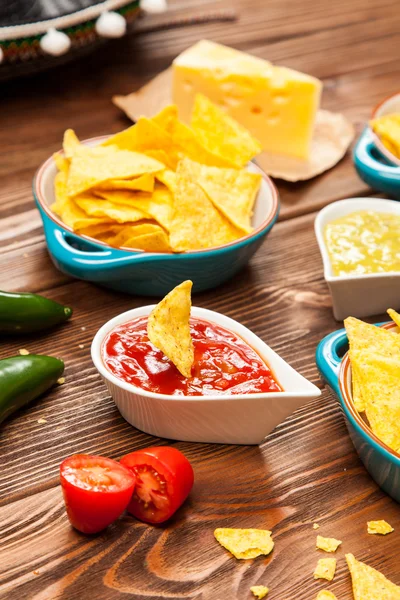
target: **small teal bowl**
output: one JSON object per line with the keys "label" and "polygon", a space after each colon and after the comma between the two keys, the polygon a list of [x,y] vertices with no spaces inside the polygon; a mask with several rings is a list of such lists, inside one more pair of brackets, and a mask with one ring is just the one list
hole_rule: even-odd
{"label": "small teal bowl", "polygon": [[[369,126],[364,129],[353,151],[353,159],[355,167],[361,179],[371,187],[388,195],[400,201],[400,160],[389,151],[383,144],[377,135],[376,135]],[[372,113],[372,119],[389,114],[400,113],[400,93],[396,93],[385,100],[376,106]]]}
{"label": "small teal bowl", "polygon": [[[351,375],[351,366],[347,351],[348,347],[348,340],[345,330],[341,329],[325,337],[318,346],[316,353],[316,361],[318,369],[332,391],[336,394],[345,418],[347,428],[356,450],[370,475],[374,480],[387,494],[400,503],[400,455],[392,450],[388,446],[378,439],[354,407],[352,398]],[[379,326],[389,329],[396,329],[395,323],[388,323]]]}
{"label": "small teal bowl", "polygon": [[[189,279],[193,280],[193,291],[198,292],[216,287],[232,277],[245,265],[260,246],[278,218],[279,210],[278,193],[270,178],[253,163],[249,164],[248,170],[262,174],[262,184],[254,207],[253,224],[254,230],[248,235],[234,242],[214,248],[177,254],[159,253],[150,253],[139,250],[117,249],[95,239],[74,233],[72,229],[66,225],[51,211],[50,207],[54,200],[54,179],[57,171],[53,158],[49,158],[38,170],[33,181],[33,192],[36,204],[41,214],[48,251],[56,267],[68,275],[95,283],[116,290],[136,295],[155,296],[163,296],[184,280]],[[97,145],[108,136],[85,141],[89,145]]]}

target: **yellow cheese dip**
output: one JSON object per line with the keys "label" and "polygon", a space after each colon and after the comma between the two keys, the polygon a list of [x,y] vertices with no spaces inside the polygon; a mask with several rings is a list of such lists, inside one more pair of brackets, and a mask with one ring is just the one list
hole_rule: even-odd
{"label": "yellow cheese dip", "polygon": [[392,214],[369,211],[359,211],[344,216],[327,224],[324,231],[325,242],[331,262],[333,274],[337,276],[356,275],[400,271],[400,216]]}

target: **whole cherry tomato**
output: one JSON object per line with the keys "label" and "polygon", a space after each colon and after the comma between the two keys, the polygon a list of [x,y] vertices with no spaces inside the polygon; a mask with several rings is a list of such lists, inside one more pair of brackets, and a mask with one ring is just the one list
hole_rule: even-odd
{"label": "whole cherry tomato", "polygon": [[70,522],[75,528],[84,533],[96,533],[102,530],[118,518],[127,507],[131,499],[135,486],[135,476],[133,472],[114,460],[98,456],[79,454],[65,459],[60,466],[60,478],[67,512]]}
{"label": "whole cherry tomato", "polygon": [[170,518],[183,503],[191,490],[194,480],[194,475],[192,467],[189,461],[180,451],[173,447],[163,446],[165,447],[152,447],[136,451],[125,456],[121,459],[121,463],[130,469],[136,477],[136,485],[131,501],[128,506],[128,511],[137,518],[145,522],[155,524],[163,522]]}

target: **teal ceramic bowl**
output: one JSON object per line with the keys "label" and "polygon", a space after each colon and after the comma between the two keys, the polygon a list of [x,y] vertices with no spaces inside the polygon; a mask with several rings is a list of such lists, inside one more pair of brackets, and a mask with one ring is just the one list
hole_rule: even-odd
{"label": "teal ceramic bowl", "polygon": [[[364,129],[354,149],[353,156],[354,165],[361,179],[371,187],[400,201],[400,160],[385,147],[377,135],[376,135],[369,126]],[[378,104],[374,109],[371,116],[372,119],[382,116],[395,113],[400,113],[400,93],[396,93]]]}
{"label": "teal ceramic bowl", "polygon": [[[252,225],[254,229],[250,234],[232,243],[211,249],[187,252],[179,254],[159,253],[149,253],[141,250],[117,249],[92,238],[74,233],[72,229],[66,225],[52,212],[50,207],[54,201],[54,179],[57,171],[53,158],[49,158],[39,169],[33,181],[33,194],[42,218],[48,251],[55,265],[63,272],[71,276],[124,292],[137,295],[162,296],[184,280],[189,279],[193,280],[193,291],[197,292],[213,288],[231,278],[245,265],[260,246],[278,218],[279,210],[279,201],[277,191],[270,178],[251,162],[248,166],[248,170],[262,174],[262,184],[255,203]],[[99,144],[107,136],[83,142],[89,145]]]}
{"label": "teal ceramic bowl", "polygon": [[[392,450],[377,438],[363,418],[355,409],[352,397],[351,376],[351,366],[347,351],[349,346],[346,331],[342,329],[325,337],[320,343],[316,352],[316,361],[320,373],[339,400],[345,419],[349,434],[358,453],[367,470],[378,485],[395,500],[400,503],[400,455]],[[394,323],[388,323],[379,326],[399,331]]]}

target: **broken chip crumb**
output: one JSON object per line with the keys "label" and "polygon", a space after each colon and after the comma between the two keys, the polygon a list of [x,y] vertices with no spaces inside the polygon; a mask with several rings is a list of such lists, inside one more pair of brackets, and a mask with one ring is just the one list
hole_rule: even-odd
{"label": "broken chip crumb", "polygon": [[334,577],[336,568],[336,558],[324,558],[318,560],[317,565],[314,572],[314,579],[325,579],[329,581],[332,581]]}
{"label": "broken chip crumb", "polygon": [[326,538],[322,536],[318,535],[317,537],[316,546],[317,549],[320,549],[326,552],[335,552],[337,549],[342,543],[343,542],[334,538]]}
{"label": "broken chip crumb", "polygon": [[86,327],[84,326],[82,326],[81,329],[82,331],[86,331]]}
{"label": "broken chip crumb", "polygon": [[315,530],[319,529],[320,525],[317,523],[313,523],[313,529]]}
{"label": "broken chip crumb", "polygon": [[271,536],[272,532],[267,530],[251,529],[217,528],[214,532],[214,536],[218,542],[238,559],[252,559],[262,555],[267,555],[272,551],[274,544]]}
{"label": "broken chip crumb", "polygon": [[23,348],[24,349],[19,349],[19,354],[22,355],[28,355],[30,354],[28,350]]}
{"label": "broken chip crumb", "polygon": [[39,575],[40,573],[40,571],[38,570],[34,570],[33,573],[35,575]]}
{"label": "broken chip crumb", "polygon": [[258,586],[253,586],[249,589],[258,600],[262,600],[268,593],[269,592],[269,588],[265,586],[261,585],[256,585]]}
{"label": "broken chip crumb", "polygon": [[82,349],[84,348],[84,344],[79,344],[79,348]]}
{"label": "broken chip crumb", "polygon": [[61,385],[65,383],[65,377],[60,377],[57,381],[58,384]]}
{"label": "broken chip crumb", "polygon": [[37,423],[42,424],[43,424],[47,423],[47,420],[43,418],[41,418],[37,420]]}
{"label": "broken chip crumb", "polygon": [[388,523],[384,520],[378,520],[376,521],[370,521],[367,523],[368,531],[369,534],[378,534],[385,535],[394,531],[394,528]]}
{"label": "broken chip crumb", "polygon": [[336,596],[330,591],[326,590],[321,590],[318,594],[316,598],[316,600],[337,600]]}

